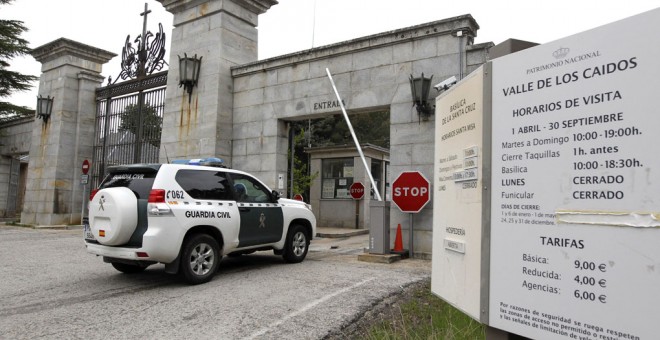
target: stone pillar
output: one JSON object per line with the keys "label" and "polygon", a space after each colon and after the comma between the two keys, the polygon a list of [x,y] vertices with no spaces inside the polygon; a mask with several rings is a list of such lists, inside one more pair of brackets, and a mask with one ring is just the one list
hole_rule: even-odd
{"label": "stone pillar", "polygon": [[[256,61],[258,57],[257,50],[258,35],[257,31],[258,15],[264,13],[273,5],[278,3],[274,0],[158,0],[173,16],[173,31],[171,36],[170,67],[168,77],[161,143],[160,162],[180,158],[208,157],[212,156],[219,157],[231,164],[233,118],[233,83],[230,67]],[[179,85],[179,72],[178,57],[185,55],[202,57],[201,67],[198,85],[194,88],[190,98]]]}
{"label": "stone pillar", "polygon": [[44,97],[49,96],[54,97],[52,113],[48,120],[36,119],[33,125],[24,205],[21,217],[21,223],[39,225],[80,224],[82,204],[81,166],[84,159],[91,160],[94,135],[96,106],[95,97],[95,90],[103,81],[101,74],[102,65],[108,62],[115,54],[70,40],[61,38],[52,42],[32,50],[33,57],[42,64],[42,73],[39,85],[39,94]]}

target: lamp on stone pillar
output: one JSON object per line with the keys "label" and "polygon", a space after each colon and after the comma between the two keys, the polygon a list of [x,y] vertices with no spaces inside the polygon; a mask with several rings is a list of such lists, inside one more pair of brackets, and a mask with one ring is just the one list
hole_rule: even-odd
{"label": "lamp on stone pillar", "polygon": [[185,91],[189,94],[189,104],[191,101],[191,96],[193,87],[197,86],[197,84],[199,77],[201,63],[202,57],[197,58],[197,54],[193,57],[189,57],[184,52],[184,56],[182,59],[179,55],[179,87],[183,86]]}
{"label": "lamp on stone pillar", "polygon": [[49,96],[45,98],[40,95],[37,98],[36,117],[43,119],[44,123],[48,123],[47,122],[51,115],[54,98]]}
{"label": "lamp on stone pillar", "polygon": [[428,104],[428,98],[431,86],[431,83],[433,76],[429,78],[425,78],[423,72],[420,77],[416,77],[414,78],[411,74],[409,79],[410,81],[411,91],[413,102],[413,106],[415,106],[420,117],[424,116],[424,120],[427,120],[430,115],[434,113],[435,105]]}

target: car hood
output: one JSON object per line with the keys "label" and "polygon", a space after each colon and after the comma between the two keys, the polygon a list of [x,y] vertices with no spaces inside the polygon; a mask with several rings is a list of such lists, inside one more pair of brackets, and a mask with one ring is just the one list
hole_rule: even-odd
{"label": "car hood", "polygon": [[302,201],[284,198],[281,198],[277,201],[281,204],[288,205],[296,205],[303,206],[303,207],[307,205],[306,203]]}

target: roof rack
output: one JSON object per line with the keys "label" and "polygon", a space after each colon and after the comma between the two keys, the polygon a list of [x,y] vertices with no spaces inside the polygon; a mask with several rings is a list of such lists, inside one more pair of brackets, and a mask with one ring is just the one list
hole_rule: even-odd
{"label": "roof rack", "polygon": [[171,164],[179,164],[192,165],[209,166],[214,167],[227,168],[222,159],[215,157],[209,157],[205,158],[187,159],[176,160],[172,160]]}

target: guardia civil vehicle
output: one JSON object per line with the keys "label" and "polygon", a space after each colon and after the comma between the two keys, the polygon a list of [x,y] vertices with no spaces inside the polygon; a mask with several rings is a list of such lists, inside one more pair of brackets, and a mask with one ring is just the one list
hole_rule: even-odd
{"label": "guardia civil vehicle", "polygon": [[236,256],[262,250],[273,250],[276,255],[281,255],[286,263],[297,263],[303,261],[307,254],[310,242],[316,233],[316,220],[309,205],[299,201],[281,198],[279,194],[248,173],[223,167],[220,159],[215,158],[172,162],[177,164],[136,164],[110,167],[107,175],[90,197],[88,224],[84,222],[84,238],[87,251],[98,256],[122,273],[137,273],[156,263],[163,263],[167,273],[179,273],[190,285],[211,281],[221,259],[225,255]]}

